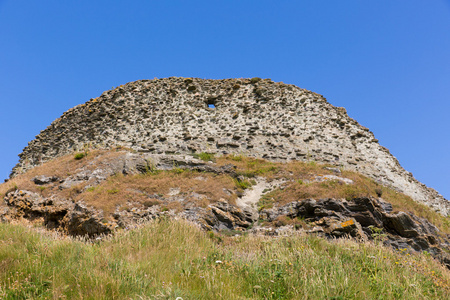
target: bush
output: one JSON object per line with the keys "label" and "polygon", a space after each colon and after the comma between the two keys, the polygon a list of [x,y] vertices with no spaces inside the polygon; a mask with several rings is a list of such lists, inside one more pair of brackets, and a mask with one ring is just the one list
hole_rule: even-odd
{"label": "bush", "polygon": [[153,206],[161,204],[159,203],[161,202],[155,199],[151,199],[153,200],[148,200],[143,202],[143,206],[146,208],[152,207]]}
{"label": "bush", "polygon": [[376,193],[378,197],[381,197],[383,193],[382,189],[380,188],[376,188],[375,190],[375,194]]}
{"label": "bush", "polygon": [[252,78],[251,77],[250,81],[252,84],[256,83],[262,80],[260,79],[262,78],[256,77]]}
{"label": "bush", "polygon": [[84,153],[76,153],[74,156],[75,159],[78,160],[79,160],[85,157],[87,155]]}

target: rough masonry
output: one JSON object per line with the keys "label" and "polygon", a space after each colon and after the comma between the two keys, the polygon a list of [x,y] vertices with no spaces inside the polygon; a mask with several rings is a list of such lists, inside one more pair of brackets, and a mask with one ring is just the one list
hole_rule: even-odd
{"label": "rough masonry", "polygon": [[444,215],[450,215],[450,203],[440,194],[416,180],[411,174],[403,169],[395,157],[385,148],[379,145],[372,132],[348,116],[345,109],[329,104],[323,96],[295,86],[260,78],[243,79],[206,80],[195,78],[173,78],[135,81],[105,92],[99,97],[68,110],[32,140],[19,156],[20,160],[11,173],[13,177],[51,159],[89,147],[108,148],[119,146],[127,147],[142,152],[173,154],[180,153],[206,152],[220,154],[234,153],[276,161],[301,160],[331,164],[359,172],[412,197],[415,201],[426,204]]}

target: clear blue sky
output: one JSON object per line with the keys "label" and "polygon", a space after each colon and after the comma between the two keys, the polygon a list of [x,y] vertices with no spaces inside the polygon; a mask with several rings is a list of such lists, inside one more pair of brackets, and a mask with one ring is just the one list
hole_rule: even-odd
{"label": "clear blue sky", "polygon": [[103,91],[130,81],[175,76],[208,78],[261,77],[292,84],[324,95],[332,105],[345,107],[350,116],[374,132],[376,138],[396,156],[404,168],[413,173],[415,177],[450,198],[450,0],[398,0],[356,1],[338,0],[268,1],[264,0],[190,1],[83,1],[42,1],[0,0],[0,178],[6,178],[18,159],[18,155],[31,139],[68,109],[100,95]]}

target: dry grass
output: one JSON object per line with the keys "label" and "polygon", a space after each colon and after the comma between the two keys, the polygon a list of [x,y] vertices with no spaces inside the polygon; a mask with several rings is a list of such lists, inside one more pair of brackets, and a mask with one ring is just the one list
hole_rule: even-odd
{"label": "dry grass", "polygon": [[259,159],[230,155],[217,158],[217,163],[221,165],[232,163],[237,167],[237,172],[248,177],[260,176],[265,178],[269,181],[276,179],[283,179],[288,181],[281,189],[277,189],[269,193],[265,194],[259,203],[260,207],[271,207],[275,203],[282,205],[295,201],[311,198],[318,199],[330,198],[345,199],[350,200],[357,197],[364,197],[369,196],[376,197],[380,194],[383,199],[393,205],[394,211],[406,211],[428,220],[436,226],[444,233],[450,234],[450,218],[442,215],[434,211],[428,206],[418,203],[408,196],[397,192],[387,187],[380,185],[373,180],[358,173],[350,171],[342,171],[338,176],[353,180],[354,184],[349,185],[337,180],[332,180],[321,182],[313,182],[316,176],[336,175],[325,167],[334,167],[336,166],[318,164],[314,162],[304,162],[296,161],[285,163],[274,163]]}
{"label": "dry grass", "polygon": [[129,176],[119,175],[113,176],[96,187],[79,194],[74,199],[75,201],[82,200],[88,204],[103,210],[107,214],[113,212],[117,206],[125,204],[129,202],[139,203],[143,206],[147,206],[152,202],[160,204],[169,200],[171,190],[179,190],[178,194],[173,196],[184,198],[183,205],[179,205],[179,201],[167,204],[167,208],[179,211],[187,205],[192,205],[205,207],[209,204],[223,198],[234,205],[236,196],[233,194],[227,194],[223,189],[234,190],[235,186],[233,179],[225,175],[216,175],[209,173],[201,173],[194,171],[183,170],[181,171],[175,170],[173,171],[163,171],[152,174],[133,175]]}
{"label": "dry grass", "polygon": [[382,198],[393,205],[393,210],[410,212],[420,217],[427,219],[445,233],[450,233],[450,219],[441,215],[433,210],[429,207],[414,201],[410,197],[386,187],[380,185],[371,179],[357,173],[345,171],[340,176],[353,180],[354,184],[346,184],[338,180],[334,180],[319,182],[305,183],[303,180],[309,176],[299,176],[300,179],[288,182],[282,189],[277,189],[264,195],[260,202],[260,206],[270,207],[275,203],[282,205],[295,201],[307,199],[321,199],[330,198],[351,200],[360,197],[377,197],[380,192]]}
{"label": "dry grass", "polygon": [[[75,174],[82,168],[93,170],[125,153],[117,150],[93,150],[84,159],[76,160],[73,154],[58,158],[33,169],[25,174],[20,175],[8,182],[0,185],[0,196],[4,195],[8,190],[15,187],[40,193],[45,197],[55,195],[76,201],[83,200],[88,204],[105,211],[105,217],[119,206],[126,208],[129,202],[147,207],[152,203],[163,206],[168,209],[182,210],[188,205],[192,205],[204,207],[213,202],[223,198],[234,205],[236,197],[235,193],[228,193],[223,190],[240,191],[244,183],[249,185],[253,177],[264,177],[269,181],[276,179],[283,179],[287,181],[283,188],[275,190],[265,195],[259,205],[266,207],[275,204],[281,205],[294,201],[310,198],[320,199],[325,198],[345,198],[349,200],[356,197],[369,196],[377,197],[381,192],[383,199],[389,202],[393,205],[394,210],[408,211],[420,217],[427,219],[445,233],[450,233],[450,219],[434,212],[431,208],[413,201],[410,197],[378,184],[374,181],[355,172],[343,171],[339,176],[353,180],[354,184],[348,185],[336,180],[321,182],[312,182],[317,175],[329,175],[334,173],[323,166],[312,162],[306,163],[297,161],[286,163],[275,163],[260,159],[250,158],[240,155],[223,156],[214,158],[218,166],[229,164],[235,165],[237,173],[247,179],[238,183],[226,174],[218,176],[210,173],[204,173],[194,172],[178,169],[141,175],[124,176],[120,175],[111,177],[106,181],[96,187],[85,190],[86,183],[59,191],[57,182],[40,188],[30,180],[37,175],[55,176],[64,178],[71,174]],[[168,202],[170,189],[180,189],[179,197],[183,197],[186,201],[182,205],[177,201]]]}
{"label": "dry grass", "polygon": [[[41,193],[46,197],[52,194],[59,194],[58,190],[51,184],[43,190],[37,185],[32,182],[32,178],[40,175],[51,176],[55,176],[59,178],[65,178],[73,174],[76,174],[81,168],[93,170],[99,166],[104,162],[109,161],[124,154],[124,151],[106,150],[92,150],[82,159],[75,159],[75,153],[67,155],[54,159],[32,169],[25,173],[19,175],[5,183],[0,185],[0,197],[3,198],[7,191],[16,187],[34,192]],[[64,197],[68,195],[64,194],[60,195]]]}
{"label": "dry grass", "polygon": [[263,176],[269,179],[273,179],[280,175],[280,170],[277,168],[283,164],[274,163],[266,160],[247,157],[240,155],[237,156],[233,155],[229,155],[216,158],[216,165],[221,166],[228,164],[232,164],[236,166],[236,172],[240,175],[250,178],[259,176]]}

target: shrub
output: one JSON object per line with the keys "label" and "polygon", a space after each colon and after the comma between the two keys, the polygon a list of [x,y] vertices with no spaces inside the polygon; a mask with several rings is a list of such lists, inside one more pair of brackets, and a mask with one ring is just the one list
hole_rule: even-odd
{"label": "shrub", "polygon": [[383,192],[381,188],[376,188],[375,190],[375,194],[376,193],[378,197],[381,197]]}
{"label": "shrub", "polygon": [[74,156],[75,160],[80,160],[86,156],[86,154],[84,153],[79,152],[81,153],[76,153]]}
{"label": "shrub", "polygon": [[161,202],[155,199],[151,199],[153,200],[149,200],[145,201],[142,203],[146,208],[151,207],[155,205],[159,205],[160,203]]}
{"label": "shrub", "polygon": [[262,80],[260,79],[262,78],[256,77],[252,78],[251,77],[250,81],[252,84],[256,83]]}

